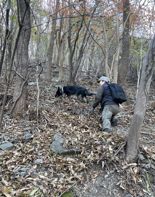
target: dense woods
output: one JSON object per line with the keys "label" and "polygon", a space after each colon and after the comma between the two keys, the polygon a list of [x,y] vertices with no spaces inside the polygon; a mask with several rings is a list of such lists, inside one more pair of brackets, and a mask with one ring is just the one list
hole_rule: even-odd
{"label": "dense woods", "polygon": [[[129,194],[133,196],[155,196],[154,161],[154,141],[151,137],[155,135],[154,125],[155,109],[155,76],[154,72],[155,64],[155,2],[151,0],[147,1],[143,0],[81,0],[0,0],[0,79],[1,83],[0,92],[0,165],[0,196],[66,196],[93,196],[93,193],[82,193],[82,185],[100,175],[99,171],[110,173],[114,168],[116,173],[111,179],[114,187],[119,187],[118,192],[109,194],[108,189],[102,191],[104,196],[124,196]],[[98,86],[97,81],[102,74],[108,76],[112,82],[121,84],[128,96],[128,101],[120,107],[122,111],[119,118],[120,124],[112,134],[106,134],[100,131],[100,115],[99,110],[93,114],[89,114],[94,97],[90,97],[88,103],[81,102],[76,98],[54,98],[55,93],[58,86],[71,85],[82,85],[94,92]],[[70,154],[61,155],[53,152],[52,139],[59,139],[61,143],[65,141],[62,137],[66,138],[65,146],[71,150]],[[107,186],[110,182],[105,179],[103,183]],[[98,170],[92,171],[94,164]]]}

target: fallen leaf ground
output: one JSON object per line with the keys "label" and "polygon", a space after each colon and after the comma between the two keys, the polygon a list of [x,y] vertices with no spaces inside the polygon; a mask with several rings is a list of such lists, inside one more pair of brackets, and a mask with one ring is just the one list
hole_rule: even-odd
{"label": "fallen leaf ground", "polygon": [[[39,101],[37,101],[37,91],[35,86],[29,86],[29,109],[25,115],[12,120],[6,110],[4,118],[4,128],[0,135],[0,140],[7,140],[12,142],[15,146],[10,150],[4,151],[0,150],[0,196],[43,196],[47,197],[56,196],[61,196],[67,191],[72,190],[76,187],[82,188],[81,186],[95,179],[103,173],[105,175],[111,172],[115,173],[118,181],[116,187],[121,193],[126,192],[136,196],[155,196],[155,142],[154,138],[155,132],[155,114],[149,101],[145,119],[141,132],[139,155],[138,164],[134,163],[128,166],[124,159],[125,154],[124,149],[127,133],[129,128],[133,113],[136,91],[135,86],[129,84],[125,87],[129,97],[129,101],[123,105],[122,110],[118,117],[118,126],[114,127],[114,131],[110,134],[102,132],[101,128],[99,108],[90,116],[89,110],[94,98],[89,98],[89,103],[85,103],[78,100],[74,97],[70,98],[55,98],[54,94],[56,90],[56,84],[49,85],[41,84],[40,87]],[[59,132],[65,137],[65,146],[68,148],[77,148],[81,150],[81,154],[73,155],[56,155],[50,150],[50,146],[53,136]],[[33,135],[31,140],[27,142],[23,140],[24,132],[28,130]],[[150,92],[150,100],[153,100],[154,90]],[[93,87],[95,91],[96,83]],[[22,169],[24,172],[22,175]]]}

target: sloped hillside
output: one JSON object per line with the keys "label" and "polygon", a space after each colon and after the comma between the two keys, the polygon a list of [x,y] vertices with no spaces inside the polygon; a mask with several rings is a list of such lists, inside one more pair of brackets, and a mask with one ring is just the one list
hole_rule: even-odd
{"label": "sloped hillside", "polygon": [[[89,97],[89,103],[82,102],[75,97],[67,98],[55,98],[54,94],[56,90],[56,85],[46,86],[43,84],[40,88],[39,102],[36,99],[36,86],[30,86],[29,103],[29,109],[25,115],[16,119],[11,119],[7,110],[4,119],[4,129],[0,135],[0,141],[1,145],[5,143],[10,143],[10,147],[5,149],[0,149],[0,196],[61,196],[68,191],[72,191],[73,196],[120,196],[131,194],[133,196],[145,196],[154,195],[155,191],[154,185],[155,179],[155,147],[154,137],[155,133],[155,111],[152,106],[152,101],[148,105],[144,124],[141,130],[140,148],[139,153],[138,163],[127,164],[124,159],[124,151],[126,138],[133,112],[135,99],[135,87],[131,85],[126,88],[129,99],[127,103],[122,106],[121,112],[118,116],[118,126],[114,127],[113,132],[109,133],[102,132],[101,127],[99,107],[94,114],[89,114],[94,97]],[[69,152],[66,154],[57,154],[51,147],[55,135],[61,134],[64,141],[63,147],[67,150],[78,150]],[[92,91],[95,91],[97,83],[92,86],[89,86]],[[150,97],[153,101],[153,91],[152,89]],[[39,107],[37,112],[37,103]]]}

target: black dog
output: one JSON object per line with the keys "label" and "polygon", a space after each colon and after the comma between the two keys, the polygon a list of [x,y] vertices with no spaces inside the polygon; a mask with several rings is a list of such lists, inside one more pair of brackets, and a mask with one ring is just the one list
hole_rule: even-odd
{"label": "black dog", "polygon": [[59,86],[56,92],[55,97],[58,97],[64,95],[64,94],[68,96],[68,97],[72,95],[76,95],[77,97],[81,96],[82,99],[86,98],[86,96],[91,96],[96,94],[94,93],[90,93],[86,88],[79,86],[65,86],[61,88]]}

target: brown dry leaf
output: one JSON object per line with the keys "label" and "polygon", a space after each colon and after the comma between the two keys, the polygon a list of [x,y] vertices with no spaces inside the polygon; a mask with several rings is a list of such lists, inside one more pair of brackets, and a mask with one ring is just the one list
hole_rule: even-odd
{"label": "brown dry leaf", "polygon": [[[32,89],[29,93],[29,98],[31,102],[30,107],[32,113],[28,111],[28,116],[30,116],[34,119],[21,119],[15,120],[8,117],[4,118],[5,130],[4,135],[10,139],[14,138],[17,142],[15,150],[11,150],[0,154],[3,159],[0,160],[0,164],[2,167],[2,177],[4,177],[3,186],[9,187],[11,185],[16,191],[28,191],[37,196],[37,191],[42,191],[45,196],[59,196],[59,193],[66,191],[76,183],[82,183],[87,180],[92,180],[94,175],[98,176],[98,171],[91,173],[90,169],[97,164],[98,169],[102,166],[103,175],[105,173],[116,172],[120,182],[120,187],[127,191],[131,191],[132,194],[138,195],[143,186],[139,185],[139,180],[143,180],[143,167],[134,163],[132,164],[126,164],[124,161],[123,149],[119,149],[125,140],[125,135],[122,135],[123,132],[128,130],[133,113],[133,105],[124,105],[122,114],[120,112],[119,123],[112,134],[101,132],[100,118],[100,114],[97,109],[92,117],[87,115],[90,104],[82,103],[75,98],[68,99],[68,98],[57,99],[52,95],[51,89],[48,90],[48,84],[47,87],[43,86],[40,93],[40,104],[39,109],[40,116],[37,124],[36,117],[36,91],[31,87]],[[61,156],[54,154],[50,151],[50,145],[54,135],[56,132],[60,132],[66,140],[65,147],[70,148],[77,148],[82,150],[82,153],[78,155],[69,155]],[[147,158],[144,162],[149,160],[152,167],[154,160],[155,148],[151,145],[146,144],[146,148],[141,150]],[[19,171],[19,176],[15,179],[14,169],[20,166],[26,167],[24,166],[30,165],[29,173],[22,178]],[[22,142],[24,128],[29,128],[33,135],[33,140],[27,143]],[[144,121],[153,126],[153,120],[155,116],[148,110]],[[44,163],[37,164],[33,163],[38,159],[43,159]],[[148,135],[144,135],[141,140],[146,140],[148,143]],[[119,150],[117,156],[114,154]],[[154,139],[150,138],[154,144]],[[131,90],[131,94],[135,93]],[[141,144],[145,146],[145,142]],[[143,128],[145,130],[145,124]]]}
{"label": "brown dry leaf", "polygon": [[1,191],[4,196],[9,197],[13,197],[12,193],[13,191],[12,187],[8,187],[4,186],[5,187],[2,187]]}
{"label": "brown dry leaf", "polygon": [[40,194],[39,189],[40,188],[33,188],[31,192],[30,191],[29,196],[32,197],[39,196],[39,192]]}
{"label": "brown dry leaf", "polygon": [[5,177],[2,177],[1,181],[5,186],[9,186],[11,184],[6,180],[3,178]]}

